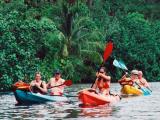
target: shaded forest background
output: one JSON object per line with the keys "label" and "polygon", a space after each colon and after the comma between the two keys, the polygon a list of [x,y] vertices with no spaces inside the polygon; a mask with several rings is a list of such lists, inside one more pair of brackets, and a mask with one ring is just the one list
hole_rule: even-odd
{"label": "shaded forest background", "polygon": [[19,80],[22,80],[29,83],[34,77],[35,71],[41,71],[44,80],[48,81],[51,76],[52,76],[54,69],[61,69],[64,79],[72,79],[74,83],[89,82],[93,82],[95,78],[95,72],[102,62],[103,53],[107,40],[112,39],[114,43],[114,47],[112,55],[107,61],[105,65],[112,77],[112,82],[116,82],[121,76],[123,74],[121,69],[115,68],[112,64],[113,59],[123,60],[128,68],[129,70],[136,69],[142,70],[146,79],[150,81],[160,81],[160,4],[160,0],[1,0],[0,3],[0,91],[7,90],[11,87],[12,84]]}

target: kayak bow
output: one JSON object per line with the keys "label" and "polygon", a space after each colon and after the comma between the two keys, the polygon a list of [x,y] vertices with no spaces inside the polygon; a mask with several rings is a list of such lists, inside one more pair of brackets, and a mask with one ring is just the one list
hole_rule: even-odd
{"label": "kayak bow", "polygon": [[83,105],[95,105],[93,106],[97,105],[112,104],[118,102],[120,99],[121,98],[117,95],[107,95],[105,96],[96,92],[94,89],[88,88],[90,89],[86,89],[82,90],[78,93],[78,97],[80,101],[81,101]]}
{"label": "kayak bow", "polygon": [[31,104],[35,103],[39,104],[37,103],[41,103],[50,102],[48,101],[53,102],[63,102],[61,101],[65,102],[69,101],[67,97],[65,96],[55,96],[45,95],[38,93],[34,93],[26,91],[20,90],[16,90],[14,93],[16,99],[19,105],[20,104]]}

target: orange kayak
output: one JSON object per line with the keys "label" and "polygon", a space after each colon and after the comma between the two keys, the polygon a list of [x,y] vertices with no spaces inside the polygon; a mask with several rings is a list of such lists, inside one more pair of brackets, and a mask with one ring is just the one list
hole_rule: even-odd
{"label": "orange kayak", "polygon": [[79,91],[78,96],[79,100],[81,101],[83,105],[95,105],[93,106],[97,105],[112,104],[118,102],[120,99],[119,95],[107,95],[105,96],[96,92],[94,89],[88,88],[90,89],[86,89]]}

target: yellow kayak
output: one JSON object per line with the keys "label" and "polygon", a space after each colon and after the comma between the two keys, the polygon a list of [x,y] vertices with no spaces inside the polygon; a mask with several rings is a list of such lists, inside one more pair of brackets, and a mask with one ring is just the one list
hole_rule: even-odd
{"label": "yellow kayak", "polygon": [[121,90],[122,95],[123,94],[132,95],[143,95],[143,92],[139,89],[129,85],[124,85]]}

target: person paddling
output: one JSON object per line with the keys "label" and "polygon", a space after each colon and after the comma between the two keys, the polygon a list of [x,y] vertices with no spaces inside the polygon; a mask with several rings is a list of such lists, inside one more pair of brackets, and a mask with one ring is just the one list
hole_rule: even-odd
{"label": "person paddling", "polygon": [[122,86],[127,85],[133,86],[137,87],[137,83],[139,86],[140,82],[138,76],[138,70],[132,70],[131,73],[131,75],[127,75],[129,74],[127,73],[118,81]]}
{"label": "person paddling", "polygon": [[47,88],[50,89],[50,95],[62,95],[64,90],[65,85],[61,85],[65,82],[65,80],[61,78],[61,74],[60,70],[56,69],[58,70],[55,70],[54,74],[53,72],[53,76],[50,80],[47,85]]}
{"label": "person paddling", "polygon": [[110,76],[106,74],[106,70],[105,67],[101,67],[99,71],[99,72],[96,73],[97,78],[92,88],[95,89],[97,89],[98,88],[100,93],[104,95],[109,95],[110,93],[110,87],[111,77]]}
{"label": "person paddling", "polygon": [[37,92],[42,94],[46,94],[47,93],[47,89],[45,81],[43,81],[41,80],[41,76],[40,72],[36,72],[35,76],[35,80],[34,80],[30,83],[30,87],[32,92],[37,93]]}

